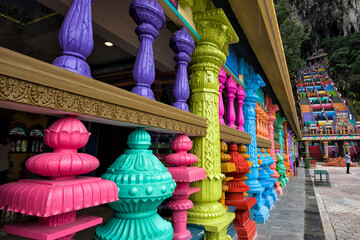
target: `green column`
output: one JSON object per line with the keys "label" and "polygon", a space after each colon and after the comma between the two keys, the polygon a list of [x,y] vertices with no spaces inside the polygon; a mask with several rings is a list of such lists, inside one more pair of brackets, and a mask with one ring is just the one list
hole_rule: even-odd
{"label": "green column", "polygon": [[188,211],[188,223],[203,225],[206,230],[206,234],[205,239],[217,240],[230,238],[226,234],[227,227],[233,220],[235,216],[234,213],[227,213],[226,209],[217,201],[221,198],[222,188],[222,180],[225,176],[221,173],[220,148],[219,115],[218,104],[218,92],[219,88],[218,75],[220,72],[220,67],[225,63],[229,43],[235,41],[239,41],[231,25],[222,9],[217,9],[207,10],[205,1],[199,1],[197,6],[193,6],[193,18],[202,41],[198,41],[189,66],[190,79],[189,83],[191,91],[190,100],[190,112],[206,118],[208,125],[206,137],[197,137],[193,138],[193,147],[192,152],[198,156],[199,160],[195,165],[206,170],[207,178],[201,181],[192,183],[192,187],[200,187],[200,191],[192,195],[190,199],[194,202],[194,207]]}
{"label": "green column", "polygon": [[286,175],[286,167],[284,166],[284,162],[283,143],[284,143],[282,131],[283,131],[283,128],[282,123],[286,120],[284,117],[280,117],[278,116],[276,121],[278,126],[277,131],[278,136],[281,147],[279,156],[277,158],[277,165],[276,170],[279,172],[280,176],[278,180],[279,181],[282,188],[285,186],[288,181],[288,179]]}

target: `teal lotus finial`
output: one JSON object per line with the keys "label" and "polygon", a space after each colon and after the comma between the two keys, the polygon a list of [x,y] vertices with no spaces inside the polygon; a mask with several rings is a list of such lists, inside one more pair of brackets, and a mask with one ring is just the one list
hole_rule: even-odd
{"label": "teal lotus finial", "polygon": [[171,197],[174,191],[176,184],[171,175],[155,155],[148,149],[151,143],[151,136],[142,128],[138,128],[131,133],[128,137],[128,145],[130,149],[126,149],[124,153],[116,159],[114,163],[108,169],[102,178],[114,181],[118,187],[119,195],[119,200],[108,205],[114,209],[114,216],[104,225],[97,228],[94,239],[99,240],[131,240],[144,239],[169,240],[173,238],[173,230],[171,224],[160,217],[157,213],[157,207],[167,198]]}
{"label": "teal lotus finial", "polygon": [[143,128],[139,128],[129,134],[127,143],[130,149],[149,149],[149,148],[151,144],[151,137]]}

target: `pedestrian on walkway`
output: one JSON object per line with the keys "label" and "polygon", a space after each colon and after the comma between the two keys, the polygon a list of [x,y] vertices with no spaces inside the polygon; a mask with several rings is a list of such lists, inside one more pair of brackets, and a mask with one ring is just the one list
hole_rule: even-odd
{"label": "pedestrian on walkway", "polygon": [[345,173],[350,174],[352,173],[349,172],[350,168],[350,153],[348,152],[345,157],[345,160],[347,168],[347,172]]}

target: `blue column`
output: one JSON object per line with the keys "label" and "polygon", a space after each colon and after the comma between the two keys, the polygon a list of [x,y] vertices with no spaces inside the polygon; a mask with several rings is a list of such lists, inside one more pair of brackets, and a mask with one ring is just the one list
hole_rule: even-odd
{"label": "blue column", "polygon": [[274,203],[274,201],[273,197],[269,194],[271,194],[270,188],[272,187],[273,188],[274,183],[269,181],[270,177],[270,176],[266,171],[266,166],[270,163],[266,155],[265,157],[265,149],[263,148],[258,148],[258,157],[260,156],[259,160],[262,162],[260,162],[259,175],[259,179],[258,179],[264,189],[262,196],[264,201],[263,200],[263,204],[270,210]]}
{"label": "blue column", "polygon": [[250,217],[259,223],[264,223],[267,219],[269,215],[269,209],[262,204],[262,194],[264,189],[258,180],[259,176],[259,165],[257,157],[257,150],[256,127],[256,114],[255,109],[256,103],[259,99],[256,93],[259,87],[264,87],[265,85],[259,74],[249,74],[244,74],[244,80],[246,87],[245,91],[246,95],[243,106],[244,116],[245,121],[244,126],[245,131],[251,135],[251,144],[246,145],[248,149],[248,153],[250,156],[250,161],[252,162],[252,166],[250,168],[250,172],[246,175],[249,179],[245,183],[251,188],[248,192],[250,196],[254,197],[258,200],[250,212],[251,216]]}

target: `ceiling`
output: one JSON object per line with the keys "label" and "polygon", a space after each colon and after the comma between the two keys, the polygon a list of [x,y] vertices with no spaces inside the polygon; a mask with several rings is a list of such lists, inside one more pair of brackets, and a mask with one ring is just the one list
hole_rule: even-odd
{"label": "ceiling", "polygon": [[[0,38],[6,38],[11,34],[13,34],[13,26],[15,25],[18,30],[15,34],[19,35],[11,40],[14,41],[19,41],[16,43],[12,42],[12,49],[19,52],[32,57],[33,49],[28,51],[23,47],[16,49],[16,46],[20,46],[24,43],[33,47],[40,52],[42,52],[51,56],[58,56],[62,54],[57,40],[59,31],[63,20],[63,16],[53,11],[34,0],[1,0],[0,5],[0,14],[3,18],[2,21],[12,21],[14,24],[11,25],[2,24],[3,27],[8,26],[8,34],[6,33],[7,29],[3,29]],[[127,60],[132,61],[135,57],[134,55],[127,52],[115,45],[108,47],[104,44],[107,40],[102,38],[94,33],[94,46],[92,54],[86,59],[90,66],[101,66],[116,62],[122,62]],[[4,41],[0,39],[0,43]]]}

